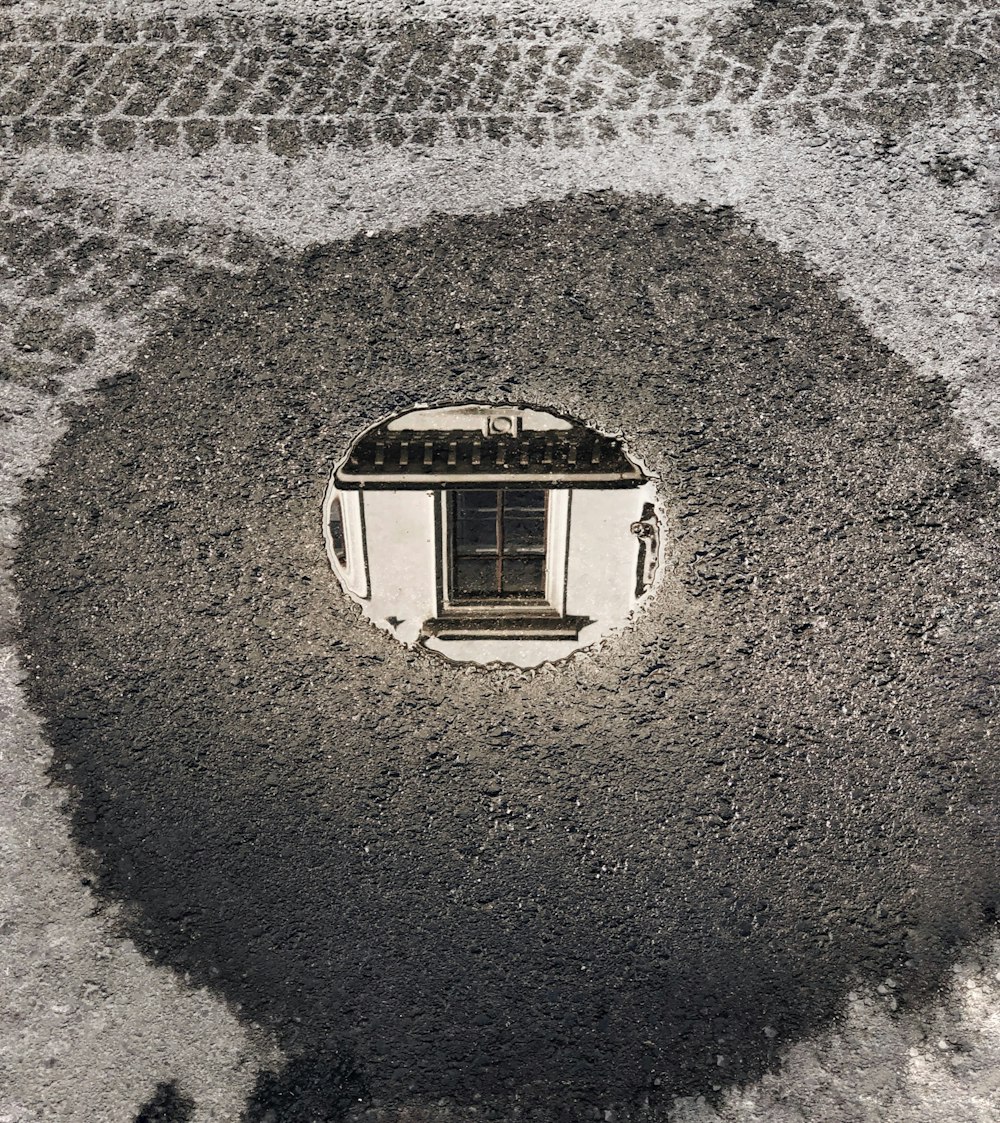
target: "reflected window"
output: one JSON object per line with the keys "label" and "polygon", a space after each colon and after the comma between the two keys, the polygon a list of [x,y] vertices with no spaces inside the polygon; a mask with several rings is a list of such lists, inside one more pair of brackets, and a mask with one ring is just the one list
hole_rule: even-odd
{"label": "reflected window", "polygon": [[567,657],[625,624],[652,584],[660,547],[654,483],[617,437],[596,430],[575,419],[521,403],[458,403],[450,405],[421,406],[374,424],[357,435],[334,470],[325,503],[327,549],[340,582],[369,618],[408,645],[424,647],[454,661],[531,667]]}
{"label": "reflected window", "polygon": [[543,602],[545,598],[547,519],[546,491],[539,489],[454,490],[448,504],[451,584],[451,603],[463,604]]}
{"label": "reflected window", "polygon": [[329,524],[330,540],[335,558],[342,568],[347,568],[348,559],[344,525],[342,502],[340,495],[334,495],[329,507]]}

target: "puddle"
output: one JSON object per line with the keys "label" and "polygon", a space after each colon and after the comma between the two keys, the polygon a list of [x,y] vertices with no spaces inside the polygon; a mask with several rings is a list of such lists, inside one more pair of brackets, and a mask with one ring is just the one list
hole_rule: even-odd
{"label": "puddle", "polygon": [[407,646],[420,646],[456,662],[530,667],[567,658],[627,623],[655,583],[662,543],[653,480],[619,440],[565,416],[520,404],[471,404],[417,408],[362,431],[333,472],[324,507],[324,530],[330,563],[346,594],[357,602],[367,617]]}

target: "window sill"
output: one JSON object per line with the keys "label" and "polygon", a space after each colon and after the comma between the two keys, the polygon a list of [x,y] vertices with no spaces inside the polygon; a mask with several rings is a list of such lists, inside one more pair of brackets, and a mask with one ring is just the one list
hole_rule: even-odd
{"label": "window sill", "polygon": [[500,616],[477,615],[469,613],[435,618],[425,621],[424,632],[441,640],[515,640],[532,639],[559,640],[577,640],[582,629],[593,621],[584,616],[560,616],[556,614],[519,615],[514,613]]}

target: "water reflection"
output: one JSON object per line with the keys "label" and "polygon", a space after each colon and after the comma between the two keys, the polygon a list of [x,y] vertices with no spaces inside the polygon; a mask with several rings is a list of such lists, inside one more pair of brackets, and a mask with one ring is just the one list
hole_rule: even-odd
{"label": "water reflection", "polygon": [[333,474],[325,503],[325,536],[331,564],[346,592],[361,605],[366,616],[407,645],[420,645],[458,662],[503,663],[526,667],[565,658],[626,623],[655,580],[661,548],[653,482],[617,440],[569,418],[525,406],[466,404],[413,410],[362,432]]}

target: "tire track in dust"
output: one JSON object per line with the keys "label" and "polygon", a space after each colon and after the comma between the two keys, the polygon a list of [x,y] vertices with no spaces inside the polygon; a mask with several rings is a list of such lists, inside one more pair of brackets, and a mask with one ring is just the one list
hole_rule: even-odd
{"label": "tire track in dust", "polygon": [[14,480],[27,478],[37,470],[30,458],[18,461],[17,450],[38,443],[25,440],[25,427],[58,428],[58,407],[126,367],[179,282],[201,267],[237,273],[254,266],[267,253],[263,239],[204,223],[178,222],[153,215],[141,208],[70,187],[49,188],[32,179],[12,177],[0,183],[0,418],[7,455],[3,503],[12,507],[18,494]]}
{"label": "tire track in dust", "polygon": [[[63,795],[54,790],[48,769],[52,753],[38,719],[26,708],[21,687],[25,672],[13,643],[18,613],[11,581],[11,553],[20,531],[19,501],[24,480],[36,477],[65,428],[63,406],[127,367],[170,299],[178,279],[205,265],[237,274],[260,257],[257,240],[207,225],[168,223],[137,208],[71,189],[48,189],[13,177],[0,187],[0,694],[0,824],[0,856],[8,875],[0,897],[0,945],[7,969],[0,976],[0,1007],[4,1029],[0,1046],[0,1118],[15,1122],[58,1119],[61,1123],[131,1117],[140,1101],[147,1101],[139,1119],[233,1119],[259,1067],[275,1052],[210,995],[149,964],[117,928],[118,916],[93,898],[75,845],[70,842]],[[195,1115],[164,1115],[161,1101],[177,1080],[199,1105]],[[172,1094],[179,1105],[194,1104],[178,1092]]]}
{"label": "tire track in dust", "polygon": [[455,140],[518,140],[564,146],[646,133],[668,118],[689,127],[703,120],[722,128],[743,122],[768,129],[782,119],[807,128],[835,123],[886,132],[995,103],[998,78],[992,62],[1000,48],[1000,17],[973,8],[929,6],[915,13],[904,5],[842,8],[816,3],[750,9],[722,26],[665,19],[651,32],[634,33],[624,24],[559,18],[540,25],[489,18],[388,23],[318,17],[302,20],[206,16],[191,18],[1,17],[0,22],[0,117],[8,144],[123,150],[144,144],[196,154],[225,143],[265,147],[285,157],[326,146],[428,145]]}
{"label": "tire track in dust", "polygon": [[259,243],[254,238],[202,224],[180,223],[159,219],[139,209],[71,188],[48,189],[26,179],[0,184],[0,299],[3,303],[3,322],[0,326],[0,358],[6,379],[52,395],[97,347],[100,332],[121,320],[131,324],[140,310],[149,310],[180,276],[201,265],[237,270]]}

